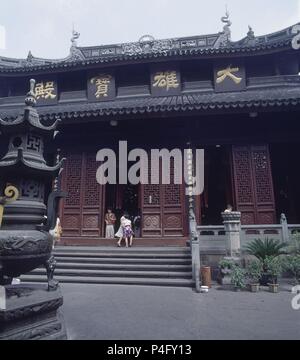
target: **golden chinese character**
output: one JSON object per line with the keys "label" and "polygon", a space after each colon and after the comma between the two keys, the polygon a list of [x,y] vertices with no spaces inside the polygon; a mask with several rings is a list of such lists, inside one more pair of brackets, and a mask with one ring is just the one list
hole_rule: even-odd
{"label": "golden chinese character", "polygon": [[240,84],[242,80],[242,78],[240,78],[233,74],[239,71],[239,69],[238,67],[234,68],[231,68],[231,65],[226,68],[226,69],[218,71],[217,74],[218,79],[217,77],[216,83],[220,84],[221,83],[228,77],[232,79],[235,83],[236,84]]}
{"label": "golden chinese character", "polygon": [[95,94],[96,98],[105,97],[107,97],[108,96],[109,86],[111,82],[112,78],[112,76],[108,75],[100,75],[100,76],[92,78],[91,81],[91,83],[96,85],[96,88],[97,90]]}
{"label": "golden chinese character", "polygon": [[37,100],[41,98],[46,99],[54,99],[58,96],[55,93],[55,89],[54,82],[49,82],[43,83],[45,82],[41,82],[37,84],[36,83],[35,91],[35,95],[37,99]]}
{"label": "golden chinese character", "polygon": [[167,71],[165,72],[159,72],[154,76],[154,80],[153,87],[165,88],[168,90],[167,91],[171,88],[178,88],[179,86],[177,75],[176,71]]}

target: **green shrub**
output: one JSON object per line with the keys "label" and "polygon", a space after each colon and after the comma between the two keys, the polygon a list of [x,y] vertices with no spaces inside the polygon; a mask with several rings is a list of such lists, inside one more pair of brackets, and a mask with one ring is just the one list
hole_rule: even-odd
{"label": "green shrub", "polygon": [[283,269],[288,272],[292,274],[296,283],[296,284],[300,284],[300,255],[291,255],[293,256],[288,256],[284,258],[283,263]]}
{"label": "green shrub", "polygon": [[281,275],[282,271],[282,260],[278,257],[267,256],[264,260],[263,263],[263,267],[266,272],[270,275],[273,284],[276,284],[279,276]]}
{"label": "green shrub", "polygon": [[245,249],[247,253],[254,256],[258,259],[263,262],[267,257],[277,257],[287,253],[282,249],[286,248],[287,244],[271,239],[266,238],[264,241],[260,240],[261,239],[256,239],[249,244],[247,246]]}
{"label": "green shrub", "polygon": [[263,273],[263,265],[261,261],[259,261],[255,260],[250,262],[246,269],[246,275],[248,276],[252,284],[257,284],[261,278],[261,277]]}
{"label": "green shrub", "polygon": [[291,242],[287,248],[287,252],[292,255],[300,255],[300,232],[295,232],[297,233],[292,234],[291,238]]}
{"label": "green shrub", "polygon": [[219,263],[219,267],[222,269],[231,269],[235,266],[235,262],[233,260],[227,259],[222,259]]}
{"label": "green shrub", "polygon": [[232,268],[231,277],[231,282],[234,287],[237,288],[241,289],[246,287],[245,278],[245,270],[240,267],[237,265],[236,265]]}

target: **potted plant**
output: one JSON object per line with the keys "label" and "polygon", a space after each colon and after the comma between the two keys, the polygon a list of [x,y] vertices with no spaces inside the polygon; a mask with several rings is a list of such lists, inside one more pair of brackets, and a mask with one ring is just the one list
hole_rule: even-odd
{"label": "potted plant", "polygon": [[246,272],[248,277],[250,280],[250,288],[251,292],[258,292],[260,288],[259,279],[260,281],[263,271],[263,267],[261,262],[257,260],[251,262],[250,263],[247,268]]}
{"label": "potted plant", "polygon": [[236,265],[233,266],[231,273],[231,283],[234,287],[235,291],[239,291],[244,288],[246,287],[245,280],[245,271],[240,266]]}
{"label": "potted plant", "polygon": [[287,252],[292,255],[299,255],[300,257],[300,232],[298,231],[291,235],[290,242],[289,246],[287,248]]}
{"label": "potted plant", "polygon": [[285,258],[282,265],[283,265],[283,270],[288,272],[293,275],[294,281],[294,285],[296,285],[300,284],[300,255],[290,255],[286,257]]}
{"label": "potted plant", "polygon": [[266,257],[265,262],[264,260],[264,265],[267,270],[267,272],[270,277],[270,283],[268,284],[269,288],[269,291],[273,293],[277,293],[279,288],[278,279],[282,272],[282,267],[281,260],[277,257]]}
{"label": "potted plant", "polygon": [[263,263],[263,271],[262,275],[260,279],[260,285],[264,286],[268,286],[268,285],[272,280],[267,268],[265,261],[268,257],[276,258],[286,253],[285,249],[287,245],[286,243],[282,243],[279,241],[267,238],[263,240],[259,239],[256,239],[249,244],[245,249],[247,253],[254,256]]}
{"label": "potted plant", "polygon": [[231,274],[232,270],[235,265],[235,263],[232,259],[228,259],[224,258],[219,263],[219,274],[218,279],[220,284],[225,285],[231,285]]}

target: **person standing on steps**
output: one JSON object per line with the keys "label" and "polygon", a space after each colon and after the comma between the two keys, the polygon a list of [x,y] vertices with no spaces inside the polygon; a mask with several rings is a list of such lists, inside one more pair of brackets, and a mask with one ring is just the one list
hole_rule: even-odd
{"label": "person standing on steps", "polygon": [[56,244],[58,244],[60,242],[62,234],[62,229],[61,222],[59,217],[57,217],[56,224],[55,228],[52,230],[50,230],[50,234],[52,235],[54,240],[53,243],[53,249],[55,248]]}
{"label": "person standing on steps", "polygon": [[133,241],[133,235],[132,224],[131,220],[130,220],[128,215],[125,215],[125,219],[123,222],[123,231],[126,244],[126,247],[128,247],[128,243],[129,243],[129,247],[132,247]]}
{"label": "person standing on steps", "polygon": [[106,239],[114,239],[114,230],[115,232],[114,226],[116,221],[116,217],[114,213],[113,213],[111,208],[108,208],[107,212],[105,216],[106,230]]}
{"label": "person standing on steps", "polygon": [[121,217],[120,222],[120,226],[117,233],[116,232],[115,237],[119,238],[119,240],[117,244],[118,247],[121,247],[121,243],[123,238],[124,238],[124,222],[126,219],[125,215],[127,214],[125,214]]}

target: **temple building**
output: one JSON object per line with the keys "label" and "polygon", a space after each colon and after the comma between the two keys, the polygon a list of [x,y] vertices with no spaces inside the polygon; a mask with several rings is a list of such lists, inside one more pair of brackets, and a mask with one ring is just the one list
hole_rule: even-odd
{"label": "temple building", "polygon": [[[295,28],[291,27],[268,35],[256,36],[251,26],[245,37],[239,41],[231,41],[231,22],[227,14],[223,19],[223,30],[215,34],[162,40],[157,40],[150,36],[143,36],[138,42],[104,46],[82,47],[77,44],[79,33],[73,32],[71,51],[67,58],[54,60],[38,58],[29,53],[27,59],[0,58],[0,119],[10,122],[23,110],[24,99],[30,78],[36,80],[35,92],[40,119],[45,125],[61,118],[60,130],[56,137],[56,142],[66,160],[60,179],[60,186],[68,194],[61,207],[60,214],[63,230],[63,243],[71,245],[105,245],[105,211],[110,206],[119,218],[125,210],[132,216],[141,215],[140,242],[149,245],[185,245],[188,235],[188,213],[185,184],[141,184],[135,185],[117,184],[100,185],[95,178],[99,164],[95,156],[100,149],[107,148],[118,151],[120,141],[127,141],[130,149],[141,148],[147,151],[154,149],[205,149],[204,171],[205,184],[203,193],[195,201],[197,224],[202,225],[222,225],[221,213],[230,203],[234,210],[242,211],[242,224],[279,224],[281,213],[285,214],[290,224],[300,224],[300,173],[298,161],[300,150],[300,78],[299,74],[300,50],[295,50]],[[21,197],[39,195],[38,184],[28,183],[21,190]],[[33,136],[28,138],[27,149],[33,154],[40,151],[40,141]],[[7,147],[5,136],[0,138],[0,159]],[[44,155],[55,166],[54,151]],[[0,181],[0,194],[5,186]],[[171,171],[174,179],[173,161]]]}

